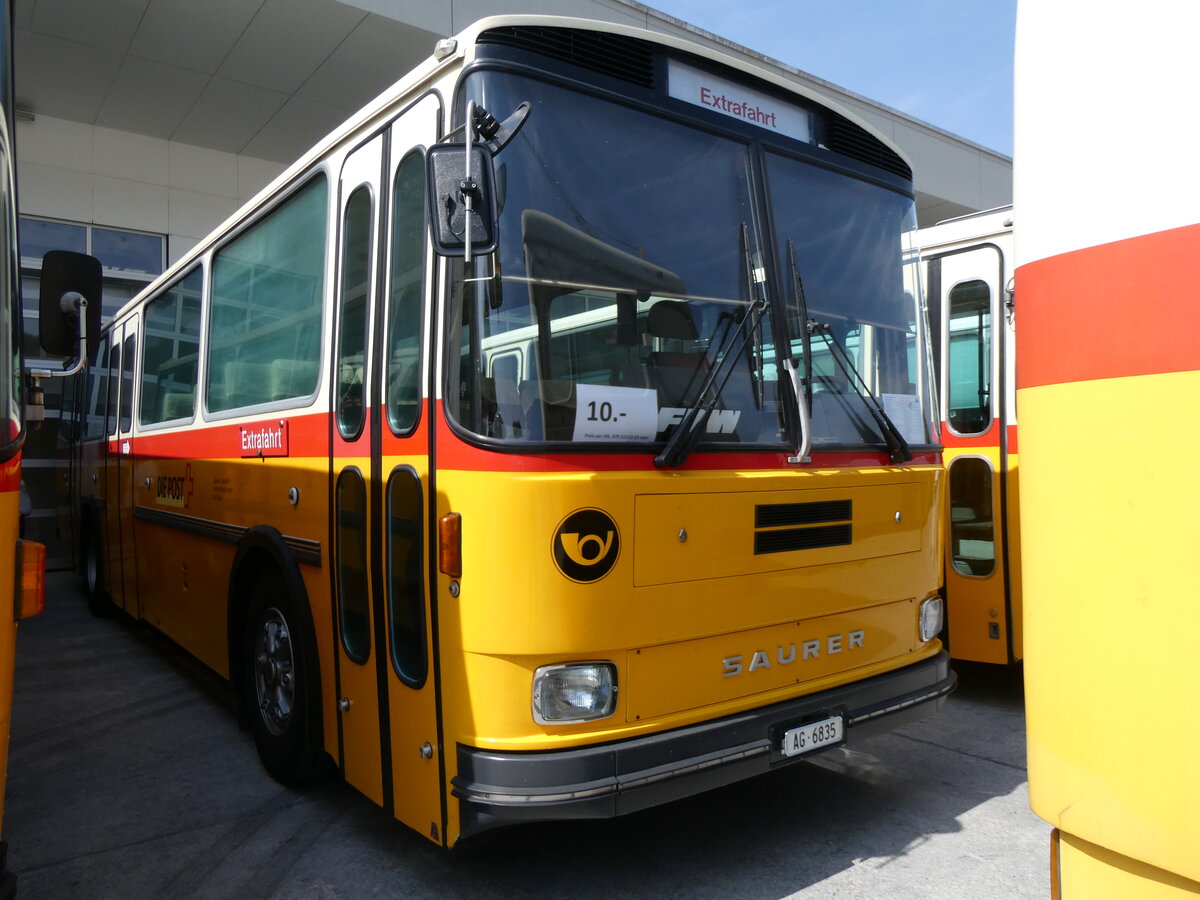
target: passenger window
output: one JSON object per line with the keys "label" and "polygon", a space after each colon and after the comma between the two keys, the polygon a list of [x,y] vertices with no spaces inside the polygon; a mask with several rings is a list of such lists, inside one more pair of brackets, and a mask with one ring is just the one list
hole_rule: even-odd
{"label": "passenger window", "polygon": [[136,335],[130,335],[124,341],[123,345],[121,371],[121,381],[119,405],[119,433],[126,433],[130,431],[132,426],[134,371],[136,352]]}
{"label": "passenger window", "polygon": [[979,279],[954,286],[950,293],[950,313],[947,321],[948,339],[944,344],[949,348],[947,422],[956,433],[967,435],[982,434],[990,428],[992,420],[991,405],[991,297],[987,284]]}
{"label": "passenger window", "polygon": [[83,440],[99,440],[106,435],[106,416],[107,412],[110,368],[111,363],[108,344],[108,336],[104,335],[98,345],[97,351],[89,362],[88,375],[85,388],[86,394],[83,406],[85,418],[83,429]]}
{"label": "passenger window", "polygon": [[976,457],[959,457],[952,462],[949,469],[949,486],[951,513],[950,534],[953,565],[960,574],[980,577],[991,575],[995,567],[995,534],[992,495],[992,468],[986,460]]}
{"label": "passenger window", "polygon": [[421,153],[413,152],[404,158],[398,168],[393,188],[393,218],[386,396],[388,423],[395,433],[410,431],[419,419],[419,387],[425,223],[424,203],[425,189],[425,169]]}
{"label": "passenger window", "polygon": [[144,336],[144,355],[142,369],[139,421],[143,425],[190,418],[194,415],[199,344],[201,291],[203,282],[202,270],[198,267],[161,295],[149,301],[145,309]]}
{"label": "passenger window", "polygon": [[205,396],[208,410],[218,412],[313,395],[318,384],[321,349],[321,312],[324,277],[327,198],[326,179],[320,175],[269,214],[218,251],[213,262],[210,337]]}
{"label": "passenger window", "polygon": [[391,631],[391,649],[393,665],[400,679],[411,686],[418,687],[425,681],[427,670],[423,580],[422,575],[424,554],[421,486],[416,473],[407,467],[393,471],[387,486],[387,598]]}
{"label": "passenger window", "polygon": [[370,657],[371,635],[367,565],[366,492],[362,474],[357,469],[348,468],[338,476],[336,492],[336,568],[342,642],[347,656],[356,663],[365,664]]}
{"label": "passenger window", "polygon": [[114,434],[116,429],[118,405],[118,389],[117,374],[119,369],[121,346],[115,342],[110,350],[106,372],[105,400],[103,400],[105,411],[104,415],[106,434]]}
{"label": "passenger window", "polygon": [[365,352],[369,313],[372,234],[372,200],[369,187],[364,185],[354,190],[345,207],[342,238],[342,275],[340,292],[337,385],[336,389],[338,430],[344,439],[357,438],[363,427]]}

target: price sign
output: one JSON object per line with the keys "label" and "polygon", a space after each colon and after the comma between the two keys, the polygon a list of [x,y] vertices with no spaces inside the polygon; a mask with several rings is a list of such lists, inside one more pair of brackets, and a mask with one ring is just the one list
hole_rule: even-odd
{"label": "price sign", "polygon": [[656,391],[652,389],[627,388],[604,385],[578,384],[576,388],[576,411],[573,441],[653,441],[656,433],[658,413]]}

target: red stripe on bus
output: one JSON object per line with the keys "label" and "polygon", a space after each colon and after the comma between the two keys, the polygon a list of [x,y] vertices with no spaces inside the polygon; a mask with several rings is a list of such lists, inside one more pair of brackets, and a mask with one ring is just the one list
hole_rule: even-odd
{"label": "red stripe on bus", "polygon": [[[996,433],[992,426],[983,435],[971,436],[954,435],[949,429],[947,423],[942,422],[942,444],[947,449],[977,449],[998,448]],[[1006,448],[1009,453],[1017,452],[1017,427],[1014,423],[1006,426],[1007,444]],[[993,426],[997,425],[999,420],[993,420]]]}
{"label": "red stripe on bus", "polygon": [[[232,425],[218,424],[207,427],[197,426],[189,429],[164,433],[143,433],[131,438],[123,438],[110,442],[110,452],[117,453],[123,440],[131,440],[131,455],[149,458],[211,459],[242,457],[241,428],[251,430],[272,425],[282,420],[288,422],[288,457],[300,458],[327,457],[329,453],[330,414],[322,412],[297,416],[285,415]],[[385,455],[423,453],[427,444],[426,426],[423,419],[410,436],[396,437],[386,428],[382,447]],[[365,431],[356,443],[367,441]]]}
{"label": "red stripe on bus", "polygon": [[[1026,264],[1016,271],[1016,313],[1020,337],[1017,349],[1017,380],[1019,388],[1110,378],[1188,371],[1200,368],[1200,224],[1079,250]],[[1170,313],[1147,318],[1146,310],[1150,301]]]}
{"label": "red stripe on bus", "polygon": [[[285,419],[288,423],[288,458],[327,458],[329,453],[329,413],[318,413],[299,416],[268,417],[257,421],[145,434],[109,441],[109,453],[116,455],[125,441],[130,443],[129,456],[150,459],[224,459],[241,457],[241,428],[259,428]],[[471,445],[454,433],[442,417],[438,429],[438,463],[441,468],[464,471],[493,471],[550,473],[588,471],[654,471],[654,452],[574,453],[501,452]],[[714,471],[749,470],[796,470],[796,465],[787,462],[788,454],[745,451],[695,453],[677,470]],[[890,465],[886,455],[877,451],[812,453],[807,468],[881,467]],[[427,449],[427,423],[422,419],[413,435],[398,439],[388,431],[381,446],[385,455],[418,455]],[[941,461],[938,453],[917,453],[909,465],[936,465]],[[358,441],[365,447],[365,436]]]}
{"label": "red stripe on bus", "polygon": [[241,439],[241,428],[252,429],[275,424],[282,420],[288,422],[288,457],[328,457],[329,449],[329,413],[264,417],[260,420],[235,424],[219,424],[206,427],[196,426],[182,430],[163,433],[142,433],[132,437],[123,437],[109,441],[110,452],[119,453],[122,444],[129,441],[131,455],[139,457],[193,459],[237,458],[242,456]]}
{"label": "red stripe on bus", "polygon": [[[475,447],[460,439],[440,416],[437,434],[439,468],[462,471],[496,471],[549,473],[587,471],[611,472],[618,471],[655,471],[654,458],[656,451],[600,453],[565,453],[555,454],[523,452],[508,453]],[[683,465],[667,471],[675,471],[798,470],[796,465],[786,461],[789,454],[745,451],[711,452],[692,453]],[[854,452],[813,453],[804,468],[885,467],[891,465],[885,452]],[[937,465],[941,461],[939,453],[917,453],[908,465]]]}

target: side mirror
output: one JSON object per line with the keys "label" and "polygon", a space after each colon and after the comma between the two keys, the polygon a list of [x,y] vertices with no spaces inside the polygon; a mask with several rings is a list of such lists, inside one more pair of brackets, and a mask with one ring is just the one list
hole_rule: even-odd
{"label": "side mirror", "polygon": [[[39,327],[41,344],[48,354],[82,358],[93,351],[100,337],[101,319],[101,264],[95,257],[66,250],[51,250],[43,258],[39,303]],[[87,348],[80,347],[82,335],[87,339]]]}
{"label": "side mirror", "polygon": [[435,252],[445,256],[461,254],[469,264],[473,254],[488,254],[496,249],[498,220],[494,158],[519,132],[530,112],[531,104],[523,101],[503,122],[497,121],[487,110],[468,101],[464,126],[462,142],[437,144],[427,152],[427,178],[431,228]]}
{"label": "side mirror", "polygon": [[492,154],[485,145],[477,143],[470,148],[470,179],[467,178],[467,149],[461,142],[437,144],[429,148],[426,159],[429,194],[431,233],[435,251],[442,256],[461,255],[467,252],[467,218],[468,200],[470,211],[470,253],[487,254],[495,250],[497,237],[497,212]]}

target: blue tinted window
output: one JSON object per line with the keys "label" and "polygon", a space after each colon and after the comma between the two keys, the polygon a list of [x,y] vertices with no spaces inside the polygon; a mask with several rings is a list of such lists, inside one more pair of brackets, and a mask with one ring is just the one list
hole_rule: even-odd
{"label": "blue tinted window", "polygon": [[85,226],[25,218],[21,218],[19,225],[20,252],[23,259],[41,260],[45,253],[51,250],[69,250],[82,253],[87,250],[87,235]]}
{"label": "blue tinted window", "polygon": [[163,269],[163,239],[159,236],[96,227],[92,232],[92,254],[98,258],[104,268],[160,275]]}

